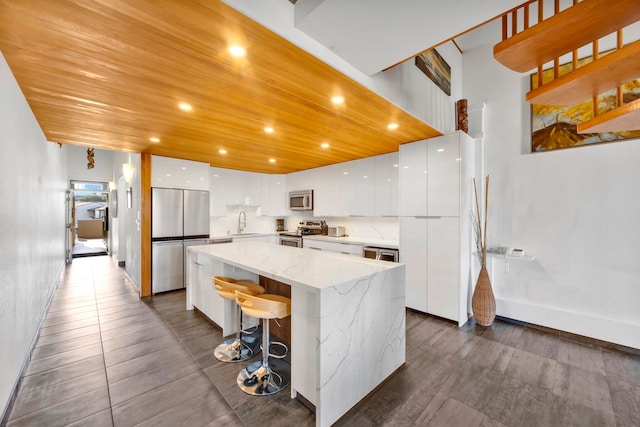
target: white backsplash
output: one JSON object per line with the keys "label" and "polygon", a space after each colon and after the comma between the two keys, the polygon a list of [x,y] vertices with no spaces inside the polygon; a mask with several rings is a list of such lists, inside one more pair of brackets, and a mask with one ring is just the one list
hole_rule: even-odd
{"label": "white backsplash", "polygon": [[[397,217],[314,217],[311,212],[304,212],[297,215],[285,217],[285,231],[295,231],[300,221],[318,221],[325,220],[329,226],[345,226],[346,234],[353,237],[357,237],[386,240],[395,242],[399,241],[399,221]],[[211,217],[210,222],[210,228],[211,236],[221,236],[238,232],[238,218],[241,210],[245,211],[247,220],[245,232],[269,233],[276,231],[276,218],[283,217],[261,216],[259,207],[245,207],[241,209],[236,207],[227,207],[227,217]]]}

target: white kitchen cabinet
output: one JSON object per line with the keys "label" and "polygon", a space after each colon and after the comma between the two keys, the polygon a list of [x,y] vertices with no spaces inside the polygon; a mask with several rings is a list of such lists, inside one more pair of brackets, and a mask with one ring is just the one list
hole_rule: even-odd
{"label": "white kitchen cabinet", "polygon": [[245,205],[252,206],[258,206],[262,205],[261,182],[261,177],[263,174],[252,172],[243,172],[244,178],[244,196],[243,200]]}
{"label": "white kitchen cabinet", "polygon": [[[470,266],[473,237],[471,225],[472,201],[472,178],[475,172],[474,140],[464,133],[459,131],[452,134],[400,146],[400,259],[406,266],[407,288],[407,305],[412,308],[456,321],[461,325],[467,321],[468,301],[468,292],[471,287]],[[420,179],[420,174],[408,172],[424,165],[429,179]]]}
{"label": "white kitchen cabinet", "polygon": [[152,169],[151,173],[152,177],[152,187],[173,188],[182,188],[182,177],[181,160],[166,157],[156,156],[152,156],[151,162],[152,164]]}
{"label": "white kitchen cabinet", "polygon": [[268,216],[284,216],[288,215],[287,205],[286,182],[286,175],[282,174],[261,174],[260,192],[261,194],[260,198],[261,214]]}
{"label": "white kitchen cabinet", "polygon": [[212,167],[210,169],[210,216],[215,217],[225,217],[227,213],[227,202],[226,197],[227,188],[226,175],[227,169]]}
{"label": "white kitchen cabinet", "polygon": [[[428,199],[428,216],[458,216],[460,213],[460,166],[461,162],[460,151],[460,136],[457,134],[452,134],[428,140],[427,168],[429,177],[427,189]],[[465,159],[468,162],[473,160]]]}
{"label": "white kitchen cabinet", "polygon": [[399,190],[399,152],[395,152],[374,157],[374,165],[375,169],[374,174],[375,183],[374,190],[374,216],[398,216]]}
{"label": "white kitchen cabinet", "polygon": [[399,261],[405,264],[406,302],[407,307],[427,313],[427,290],[428,266],[427,262],[428,256],[427,252],[428,222],[426,217],[400,217],[399,224],[400,228],[399,245]]}
{"label": "white kitchen cabinet", "polygon": [[353,216],[374,216],[375,175],[375,164],[373,156],[368,158],[360,159],[355,161],[355,198],[356,202],[350,210],[349,214]]}
{"label": "white kitchen cabinet", "polygon": [[344,216],[346,209],[342,206],[341,195],[341,178],[342,172],[340,164],[334,164],[324,167],[318,168],[316,172],[317,184],[314,190],[314,216],[324,217],[329,216]]}
{"label": "white kitchen cabinet", "polygon": [[306,248],[325,251],[329,252],[358,257],[362,257],[363,248],[363,244],[344,242],[335,242],[323,240],[316,240],[312,238],[303,238],[303,247]]}
{"label": "white kitchen cabinet", "polygon": [[427,203],[427,186],[428,182],[427,155],[428,149],[426,140],[416,142],[401,144],[399,152],[399,159],[400,195],[399,193],[400,207],[399,212],[401,216],[428,216]]}
{"label": "white kitchen cabinet", "polygon": [[339,163],[340,177],[340,205],[341,207],[339,216],[345,216],[352,215],[357,209],[357,169],[357,165],[356,161],[351,161],[347,162]]}
{"label": "white kitchen cabinet", "polygon": [[209,165],[208,163],[177,159],[159,156],[152,156],[152,168],[151,175],[152,187],[173,188],[200,190],[209,191]]}
{"label": "white kitchen cabinet", "polygon": [[459,308],[461,288],[459,277],[460,261],[459,263],[460,247],[459,236],[460,225],[458,217],[435,217],[427,219],[427,273],[427,312],[448,319],[459,320]]}
{"label": "white kitchen cabinet", "polygon": [[185,160],[181,160],[182,178],[182,188],[186,189],[208,191],[210,190],[209,173],[210,167],[208,163]]}
{"label": "white kitchen cabinet", "polygon": [[227,205],[236,206],[259,206],[261,203],[261,174],[252,172],[248,172],[228,169],[226,172],[227,187],[226,198]]}

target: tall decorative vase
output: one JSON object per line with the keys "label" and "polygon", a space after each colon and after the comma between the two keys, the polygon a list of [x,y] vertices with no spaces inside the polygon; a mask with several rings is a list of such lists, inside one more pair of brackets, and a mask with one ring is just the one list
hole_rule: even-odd
{"label": "tall decorative vase", "polygon": [[495,318],[496,312],[496,304],[489,277],[486,267],[482,267],[480,271],[472,298],[472,308],[476,321],[476,323],[482,326],[491,326]]}

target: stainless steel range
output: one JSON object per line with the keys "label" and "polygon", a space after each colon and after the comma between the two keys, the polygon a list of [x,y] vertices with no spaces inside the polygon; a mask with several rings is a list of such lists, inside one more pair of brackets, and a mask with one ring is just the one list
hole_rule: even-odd
{"label": "stainless steel range", "polygon": [[296,231],[294,232],[279,232],[279,244],[281,245],[301,248],[303,245],[303,236],[308,235],[326,235],[328,228],[325,221],[301,221]]}

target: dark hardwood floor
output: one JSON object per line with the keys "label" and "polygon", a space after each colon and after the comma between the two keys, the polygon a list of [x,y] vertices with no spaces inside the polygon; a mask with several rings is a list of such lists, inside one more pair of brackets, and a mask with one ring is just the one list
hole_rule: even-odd
{"label": "dark hardwood floor", "polygon": [[[158,426],[315,426],[313,413],[290,396],[289,388],[272,397],[252,397],[239,390],[234,382],[241,365],[219,363],[213,356],[213,349],[222,339],[220,330],[194,311],[185,311],[185,291],[167,293],[141,301],[127,283],[121,270],[108,257],[76,258],[56,292],[10,415],[8,426],[90,425],[94,427],[139,425]],[[341,426],[408,425],[457,426],[640,426],[640,357],[573,340],[565,334],[551,334],[528,327],[498,320],[488,329],[471,324],[462,328],[430,316],[407,311],[407,363],[390,378],[335,424]]]}

